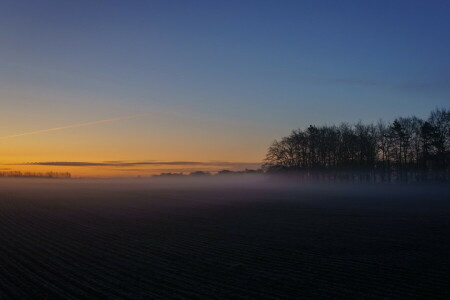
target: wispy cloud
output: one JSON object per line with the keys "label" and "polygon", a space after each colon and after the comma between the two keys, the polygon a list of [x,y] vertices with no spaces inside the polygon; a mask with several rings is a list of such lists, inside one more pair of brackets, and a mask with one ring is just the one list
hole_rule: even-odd
{"label": "wispy cloud", "polygon": [[95,125],[105,123],[117,121],[137,118],[146,116],[150,114],[151,113],[144,113],[140,114],[126,116],[123,116],[115,118],[95,121],[84,123],[76,124],[65,126],[51,128],[28,132],[17,134],[0,137],[0,139],[6,139],[19,137],[38,134],[49,132],[58,131],[67,129],[83,127]]}
{"label": "wispy cloud", "polygon": [[413,81],[404,83],[396,85],[395,88],[403,90],[409,90],[415,92],[441,91],[450,91],[450,76],[446,76],[448,77],[437,78],[431,79],[433,80]]}
{"label": "wispy cloud", "polygon": [[259,167],[262,163],[252,162],[237,162],[215,161],[204,162],[194,161],[140,161],[136,162],[126,161],[115,161],[93,162],[68,162],[60,161],[58,162],[30,162],[26,163],[14,164],[15,165],[28,165],[51,166],[81,167],[122,167],[145,166],[210,166],[233,167]]}
{"label": "wispy cloud", "polygon": [[314,78],[314,82],[324,84],[336,84],[353,85],[374,86],[384,86],[389,85],[386,83],[381,81],[369,79],[365,79],[345,78]]}
{"label": "wispy cloud", "polygon": [[377,80],[369,78],[356,78],[334,77],[301,77],[304,79],[316,84],[347,85],[360,86],[384,88],[394,90],[417,92],[450,91],[450,70],[444,70],[444,71],[431,74],[421,79],[413,80],[407,80],[395,82],[384,80]]}

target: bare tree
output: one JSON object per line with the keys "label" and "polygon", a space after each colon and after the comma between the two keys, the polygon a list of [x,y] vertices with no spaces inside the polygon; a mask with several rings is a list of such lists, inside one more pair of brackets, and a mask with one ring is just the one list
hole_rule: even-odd
{"label": "bare tree", "polygon": [[427,122],[416,117],[398,118],[390,124],[380,121],[376,125],[359,122],[354,125],[343,123],[338,126],[310,126],[305,130],[298,129],[293,131],[287,136],[278,141],[274,141],[268,150],[264,167],[266,171],[292,171],[313,172],[324,171],[342,174],[355,174],[360,171],[369,172],[372,179],[377,176],[389,181],[393,178],[404,181],[419,180],[426,171],[441,170],[447,179],[449,171],[450,135],[450,114],[448,110],[439,109],[432,112]]}

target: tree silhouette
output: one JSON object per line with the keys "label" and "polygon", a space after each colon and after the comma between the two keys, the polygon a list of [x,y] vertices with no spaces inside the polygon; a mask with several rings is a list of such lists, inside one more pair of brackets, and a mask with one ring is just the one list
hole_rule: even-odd
{"label": "tree silhouette", "polygon": [[415,117],[397,118],[390,124],[380,121],[376,125],[359,123],[353,125],[345,123],[335,126],[317,126],[311,125],[305,130],[298,129],[293,131],[287,136],[273,142],[268,149],[265,160],[264,169],[268,173],[279,172],[300,172],[309,176],[315,176],[331,178],[354,178],[367,180],[388,181],[396,180],[405,182],[432,179],[449,180],[450,144],[450,111],[445,109],[437,109],[430,114],[429,118],[425,121]]}

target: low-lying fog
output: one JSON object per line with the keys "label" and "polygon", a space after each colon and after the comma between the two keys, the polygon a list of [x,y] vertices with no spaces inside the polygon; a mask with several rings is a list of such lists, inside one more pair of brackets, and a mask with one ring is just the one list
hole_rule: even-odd
{"label": "low-lying fog", "polygon": [[88,298],[105,299],[194,298],[297,299],[301,296],[312,299],[449,299],[450,265],[448,259],[450,248],[450,187],[439,185],[347,185],[316,182],[303,182],[293,179],[246,175],[234,177],[118,179],[50,179],[0,178],[0,299],[73,299]]}
{"label": "low-lying fog", "polygon": [[282,177],[259,175],[231,175],[225,176],[166,178],[162,177],[125,179],[121,178],[97,179],[93,178],[83,179],[54,179],[0,178],[0,197],[24,198],[38,200],[60,200],[77,198],[84,203],[83,197],[88,197],[90,201],[101,202],[107,201],[112,198],[126,200],[138,196],[148,202],[157,201],[161,203],[162,199],[184,201],[184,204],[201,202],[210,204],[228,202],[284,201],[334,207],[345,206],[376,209],[391,208],[408,210],[417,209],[423,211],[440,208],[447,209],[450,205],[450,186],[441,184],[410,184],[406,185],[390,184],[348,184],[325,182],[304,181],[291,177]]}

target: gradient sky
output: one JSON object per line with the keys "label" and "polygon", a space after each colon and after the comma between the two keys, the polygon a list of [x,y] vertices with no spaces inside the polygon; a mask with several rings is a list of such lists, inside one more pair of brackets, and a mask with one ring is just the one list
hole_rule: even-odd
{"label": "gradient sky", "polygon": [[[184,170],[252,167],[261,161],[271,141],[289,133],[291,129],[316,124],[363,121],[367,122],[411,115],[424,117],[435,107],[448,107],[450,100],[450,1],[426,1],[138,1],[33,1],[5,0],[0,2],[0,101],[2,115],[0,121],[0,170],[68,171],[81,176],[143,175],[170,169]],[[71,128],[7,138],[3,137],[67,126]],[[87,126],[70,126],[117,118],[121,119]],[[63,162],[53,166],[47,162]],[[138,114],[147,115],[128,118]]]}

